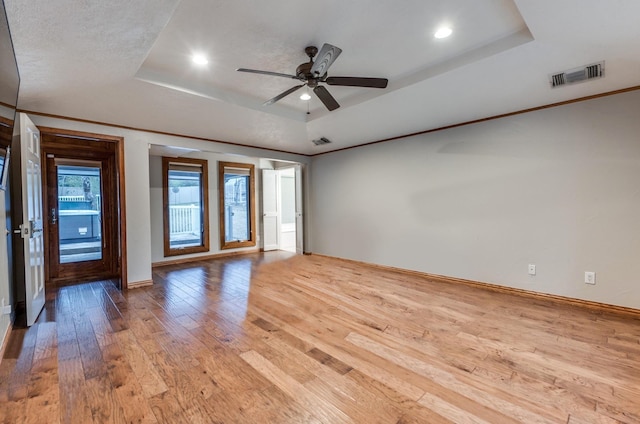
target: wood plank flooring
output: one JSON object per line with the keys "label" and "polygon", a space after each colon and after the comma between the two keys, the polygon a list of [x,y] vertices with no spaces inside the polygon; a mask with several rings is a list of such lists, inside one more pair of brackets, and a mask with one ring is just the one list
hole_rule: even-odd
{"label": "wood plank flooring", "polygon": [[0,422],[7,423],[562,423],[640,423],[640,316],[593,310],[413,276],[318,256],[295,256],[282,252],[271,252],[154,269],[154,285],[121,293],[108,280],[49,290],[45,309],[35,325],[28,329],[14,329],[0,367]]}

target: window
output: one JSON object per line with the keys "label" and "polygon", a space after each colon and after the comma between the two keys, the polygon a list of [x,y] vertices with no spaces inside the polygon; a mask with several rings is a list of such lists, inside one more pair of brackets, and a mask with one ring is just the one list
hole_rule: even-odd
{"label": "window", "polygon": [[223,162],[219,162],[220,228],[221,249],[255,246],[255,184],[254,165],[250,164]]}
{"label": "window", "polygon": [[[52,212],[53,217],[57,214],[58,246],[59,264],[99,260],[103,259],[101,189],[101,164],[88,161],[84,162],[73,160],[57,159],[56,164],[57,180],[57,212]],[[72,165],[75,161],[80,164]]]}
{"label": "window", "polygon": [[209,251],[208,209],[207,160],[184,158],[174,158],[162,157],[163,181],[164,237],[164,256],[170,256]]}

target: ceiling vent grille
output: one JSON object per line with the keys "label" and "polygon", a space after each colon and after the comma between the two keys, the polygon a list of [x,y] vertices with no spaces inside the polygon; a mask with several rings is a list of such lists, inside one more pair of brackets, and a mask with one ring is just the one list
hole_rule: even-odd
{"label": "ceiling vent grille", "polygon": [[585,81],[604,77],[604,61],[600,62],[550,75],[550,83],[552,88],[579,83]]}
{"label": "ceiling vent grille", "polygon": [[332,142],[328,139],[324,137],[321,137],[321,138],[313,140],[312,141],[316,146],[323,145],[331,143]]}

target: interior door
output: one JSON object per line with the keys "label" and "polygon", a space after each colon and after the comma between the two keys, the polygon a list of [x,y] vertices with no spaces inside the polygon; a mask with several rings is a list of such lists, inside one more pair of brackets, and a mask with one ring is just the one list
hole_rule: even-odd
{"label": "interior door", "polygon": [[304,250],[303,217],[303,191],[302,166],[298,164],[294,166],[295,172],[295,206],[296,236],[296,253],[303,254]]}
{"label": "interior door", "polygon": [[279,248],[278,208],[277,185],[277,171],[268,169],[262,170],[262,196],[263,218],[263,230],[264,234],[263,247],[264,251],[275,250]]}
{"label": "interior door", "polygon": [[42,206],[42,189],[40,147],[40,132],[26,114],[20,112],[20,158],[22,202],[22,223],[18,226],[23,243],[24,262],[25,306],[26,310],[27,326],[34,324],[45,303],[44,250]]}

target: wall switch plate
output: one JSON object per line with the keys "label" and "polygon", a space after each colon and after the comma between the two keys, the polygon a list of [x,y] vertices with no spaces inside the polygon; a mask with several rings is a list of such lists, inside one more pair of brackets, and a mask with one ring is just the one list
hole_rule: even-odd
{"label": "wall switch plate", "polygon": [[596,283],[596,273],[587,271],[586,273],[585,271],[584,281],[586,284],[590,284],[595,285]]}
{"label": "wall switch plate", "polygon": [[529,264],[528,267],[528,274],[531,275],[536,275],[536,265],[534,264]]}

